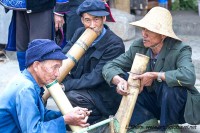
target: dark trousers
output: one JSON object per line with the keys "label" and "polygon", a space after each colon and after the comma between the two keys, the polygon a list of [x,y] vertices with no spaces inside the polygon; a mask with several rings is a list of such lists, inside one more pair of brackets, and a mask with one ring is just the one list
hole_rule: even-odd
{"label": "dark trousers", "polygon": [[92,98],[88,92],[86,91],[88,90],[71,90],[73,91],[65,92],[66,95],[73,107],[79,106],[80,107],[86,108],[90,110],[92,110],[92,112],[89,117],[88,119],[88,123],[93,124],[91,123],[96,123],[96,122],[101,120],[102,118],[103,120],[103,117],[100,111],[97,109],[95,104]]}
{"label": "dark trousers", "polygon": [[174,124],[178,124],[185,123],[184,117],[184,113],[185,105],[187,98],[187,93],[186,88],[182,87],[170,87],[164,82],[160,83],[157,83],[155,86],[154,91],[149,92],[146,87],[144,89],[139,95],[135,106],[133,114],[131,120],[130,125],[137,125],[142,123],[148,120],[155,118],[159,120],[160,120],[160,126],[165,128],[166,126]]}
{"label": "dark trousers", "polygon": [[16,47],[17,51],[24,52],[26,51],[28,47],[28,43],[34,39],[52,39],[52,33],[53,21],[53,17],[52,8],[51,10],[47,10],[42,12],[34,13],[26,13],[26,11],[16,11]]}
{"label": "dark trousers", "polygon": [[70,6],[70,10],[66,15],[66,24],[65,22],[66,26],[66,40],[69,41],[71,40],[75,32],[78,28],[83,27],[82,20],[81,22],[81,17],[78,15],[77,15],[76,11],[78,7],[79,6],[72,6],[71,8]]}

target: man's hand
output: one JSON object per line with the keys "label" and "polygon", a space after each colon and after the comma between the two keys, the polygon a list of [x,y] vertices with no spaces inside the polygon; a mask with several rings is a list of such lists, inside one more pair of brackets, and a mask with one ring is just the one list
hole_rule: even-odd
{"label": "man's hand", "polygon": [[90,125],[91,124],[87,123],[88,117],[90,115],[91,111],[90,112],[87,108],[75,107],[75,108],[65,115],[63,116],[65,123],[69,125],[73,125],[77,126],[86,127]]}
{"label": "man's hand", "polygon": [[113,77],[112,82],[113,84],[117,85],[116,89],[117,93],[121,95],[125,95],[125,96],[129,94],[128,89],[128,85],[127,81],[120,77],[120,76],[117,75]]}
{"label": "man's hand", "polygon": [[63,16],[62,16],[55,14],[54,15],[55,29],[56,31],[61,28],[62,28],[65,22]]}
{"label": "man's hand", "polygon": [[156,74],[157,76],[157,73],[155,72],[146,72],[146,73],[139,75],[135,75],[134,74],[133,79],[140,79],[141,81],[140,92],[144,91],[143,90],[143,87],[146,86],[151,86],[153,81],[153,80],[157,78]]}

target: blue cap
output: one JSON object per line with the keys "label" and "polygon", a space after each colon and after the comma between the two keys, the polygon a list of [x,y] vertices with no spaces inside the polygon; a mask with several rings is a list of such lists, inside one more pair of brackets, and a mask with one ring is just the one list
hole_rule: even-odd
{"label": "blue cap", "polygon": [[48,39],[36,39],[29,43],[29,44],[28,48],[26,52],[26,64],[25,62],[26,68],[30,66],[30,65],[36,61],[53,60],[63,60],[67,58],[62,52],[61,48],[53,41]]}
{"label": "blue cap", "polygon": [[78,7],[77,12],[77,14],[80,16],[82,16],[83,13],[87,13],[94,16],[105,16],[109,15],[109,12],[106,11],[106,8],[104,2],[100,0],[86,0]]}

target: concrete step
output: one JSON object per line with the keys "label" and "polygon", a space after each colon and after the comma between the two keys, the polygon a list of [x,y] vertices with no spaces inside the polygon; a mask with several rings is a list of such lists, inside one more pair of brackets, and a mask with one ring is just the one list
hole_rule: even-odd
{"label": "concrete step", "polygon": [[173,20],[173,26],[175,33],[179,34],[180,35],[193,35],[197,36],[195,35],[200,35],[200,17],[197,12],[191,11],[172,11],[171,14],[172,12]]}

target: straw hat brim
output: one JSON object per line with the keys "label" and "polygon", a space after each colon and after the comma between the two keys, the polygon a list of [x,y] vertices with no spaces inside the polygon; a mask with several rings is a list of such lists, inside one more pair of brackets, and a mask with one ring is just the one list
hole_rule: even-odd
{"label": "straw hat brim", "polygon": [[150,23],[145,21],[142,19],[141,20],[130,23],[131,25],[143,28],[145,28],[153,32],[167,36],[181,41],[181,39],[175,35],[174,31],[171,29],[161,30],[158,25],[154,25]]}

